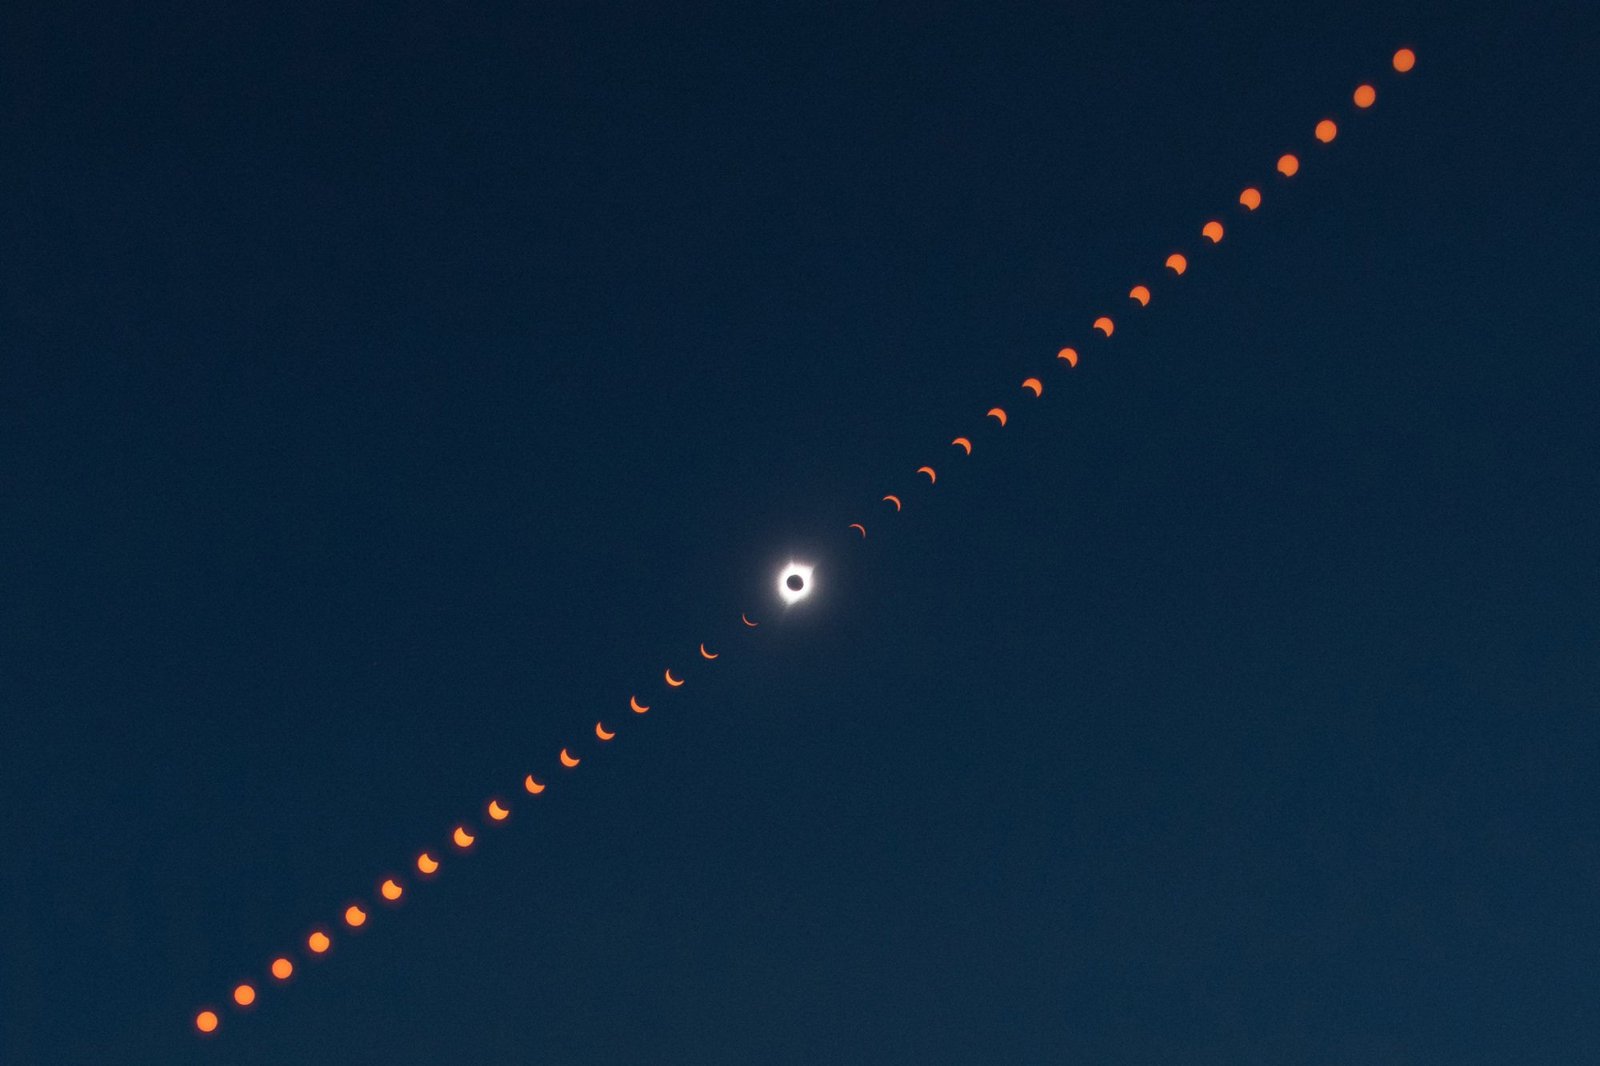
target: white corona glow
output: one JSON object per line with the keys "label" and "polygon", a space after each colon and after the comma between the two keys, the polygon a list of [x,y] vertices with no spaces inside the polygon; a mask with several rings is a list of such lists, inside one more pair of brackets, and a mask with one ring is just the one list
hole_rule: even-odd
{"label": "white corona glow", "polygon": [[[793,604],[807,597],[813,589],[812,566],[791,562],[779,573],[777,585],[779,595],[785,604]],[[800,587],[793,588],[796,578]]]}

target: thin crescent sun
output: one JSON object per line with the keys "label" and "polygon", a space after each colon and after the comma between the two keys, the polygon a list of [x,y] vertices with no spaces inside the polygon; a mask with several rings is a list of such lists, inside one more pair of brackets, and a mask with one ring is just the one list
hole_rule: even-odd
{"label": "thin crescent sun", "polygon": [[758,627],[760,623],[749,620],[745,613],[741,613],[741,620],[746,627],[754,628]]}
{"label": "thin crescent sun", "polygon": [[523,786],[528,793],[535,795],[542,793],[547,786],[529,774],[524,779]]}
{"label": "thin crescent sun", "polygon": [[961,447],[968,456],[972,453],[972,445],[969,439],[962,437],[957,437],[950,444]]}
{"label": "thin crescent sun", "polygon": [[1003,428],[1007,422],[1007,414],[1002,408],[994,407],[985,413],[990,417],[995,417]]}
{"label": "thin crescent sun", "polygon": [[866,538],[867,534],[865,527],[859,523],[851,523],[847,528],[855,529],[860,532],[862,538]]}
{"label": "thin crescent sun", "polygon": [[630,696],[629,704],[631,709],[634,713],[641,714],[648,712],[649,705],[640,703],[636,696]]}
{"label": "thin crescent sun", "polygon": [[897,512],[903,508],[900,499],[896,496],[891,494],[883,497],[883,500],[892,503]]}
{"label": "thin crescent sun", "polygon": [[561,749],[559,758],[562,765],[568,768],[574,768],[578,766],[581,761],[581,759],[570,754],[567,748]]}
{"label": "thin crescent sun", "polygon": [[672,687],[680,687],[686,682],[681,679],[674,678],[669,667],[664,674],[666,684]]}
{"label": "thin crescent sun", "polygon": [[595,733],[598,739],[602,741],[611,741],[616,735],[615,731],[609,731],[605,729],[602,722],[597,721],[595,727]]}
{"label": "thin crescent sun", "polygon": [[701,656],[708,661],[717,659],[719,657],[719,653],[712,653],[708,651],[704,643],[701,643],[699,649]]}
{"label": "thin crescent sun", "polygon": [[506,819],[510,813],[509,810],[501,805],[498,800],[491,800],[487,807],[487,812],[491,819],[498,821],[502,821]]}
{"label": "thin crescent sun", "polygon": [[933,468],[927,466],[923,466],[918,468],[917,472],[925,474],[930,478],[930,484],[936,483],[936,474]]}
{"label": "thin crescent sun", "polygon": [[468,833],[464,826],[457,826],[452,833],[452,840],[458,848],[465,849],[471,847],[475,841],[475,837]]}
{"label": "thin crescent sun", "polygon": [[1057,354],[1057,358],[1066,361],[1070,367],[1076,368],[1078,361],[1078,354],[1076,350],[1070,347],[1063,347]]}
{"label": "thin crescent sun", "polygon": [[1022,383],[1022,388],[1033,393],[1036,398],[1042,396],[1042,382],[1037,378],[1026,378]]}

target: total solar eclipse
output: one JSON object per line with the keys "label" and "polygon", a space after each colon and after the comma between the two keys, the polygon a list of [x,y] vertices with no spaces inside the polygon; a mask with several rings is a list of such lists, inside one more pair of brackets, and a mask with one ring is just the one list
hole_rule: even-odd
{"label": "total solar eclipse", "polygon": [[778,594],[785,604],[794,604],[809,595],[813,586],[812,575],[813,567],[791,562],[781,572],[778,579]]}

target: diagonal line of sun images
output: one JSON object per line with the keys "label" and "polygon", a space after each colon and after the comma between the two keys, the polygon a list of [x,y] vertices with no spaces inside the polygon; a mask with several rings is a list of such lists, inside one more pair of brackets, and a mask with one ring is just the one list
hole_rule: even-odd
{"label": "diagonal line of sun images", "polygon": [[[339,917],[309,929],[294,950],[286,949],[269,960],[261,980],[241,980],[226,997],[235,1013],[255,1009],[264,990],[290,983],[302,964],[328,954],[336,937],[361,929],[375,909],[400,906],[407,892],[435,877],[447,859],[475,848],[479,834],[505,825],[513,809],[512,800],[532,802],[555,781],[542,770],[484,801],[482,826],[461,822],[454,825],[446,841],[424,847],[408,864],[413,873],[409,882],[399,875],[384,876],[374,887],[372,899],[348,903]],[[593,751],[614,739],[630,716],[647,714],[660,700],[671,700],[687,682],[687,671],[669,666],[663,674],[657,693],[635,692],[612,718],[601,717],[592,727],[593,741],[560,747],[552,774],[573,774]],[[222,1007],[208,1003],[197,1008],[191,1019],[196,1034],[214,1036],[222,1028]],[[780,576],[780,593],[788,600],[804,595],[811,568],[792,566]],[[1226,233],[1223,221],[1213,217],[1199,227],[1198,249],[1221,243]],[[1101,345],[1114,336],[1116,325],[1110,314],[1096,316],[1090,327],[1090,343]],[[1276,160],[1274,181],[1292,180],[1302,167],[1301,157],[1288,151]],[[1338,123],[1330,116],[1315,123],[1312,133],[1320,151],[1338,138]],[[1374,106],[1378,94],[1372,84],[1362,83],[1350,95],[1355,115]],[[1128,290],[1132,314],[1148,307],[1153,299],[1150,285],[1141,281]],[[1175,249],[1164,259],[1164,267],[1175,279],[1187,273],[1191,254]],[[1246,215],[1263,203],[1262,189],[1252,184],[1241,190],[1236,203]],[[1413,69],[1417,57],[1411,48],[1401,48],[1390,58],[1393,71],[1402,76]],[[1079,348],[1069,345],[1060,348],[1054,359],[1067,371],[1079,365]],[[1032,375],[1022,380],[1023,402],[1043,396],[1044,380]],[[984,416],[1004,428],[1010,417],[1005,407],[991,406]],[[973,453],[973,439],[958,435],[949,443],[964,457]],[[933,465],[923,465],[914,472],[932,488],[939,477]],[[698,659],[708,665],[725,653],[700,643]],[[905,503],[901,496],[890,493],[878,501],[901,513]],[[866,539],[868,525],[857,520],[846,527],[853,538]],[[741,634],[753,634],[761,623],[741,613]]]}

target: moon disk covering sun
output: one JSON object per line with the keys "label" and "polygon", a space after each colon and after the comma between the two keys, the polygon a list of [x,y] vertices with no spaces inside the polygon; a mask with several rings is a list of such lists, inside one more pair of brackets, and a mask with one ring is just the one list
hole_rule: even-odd
{"label": "moon disk covering sun", "polygon": [[794,604],[806,598],[812,590],[813,582],[812,578],[813,566],[790,562],[778,575],[778,594],[785,604]]}

